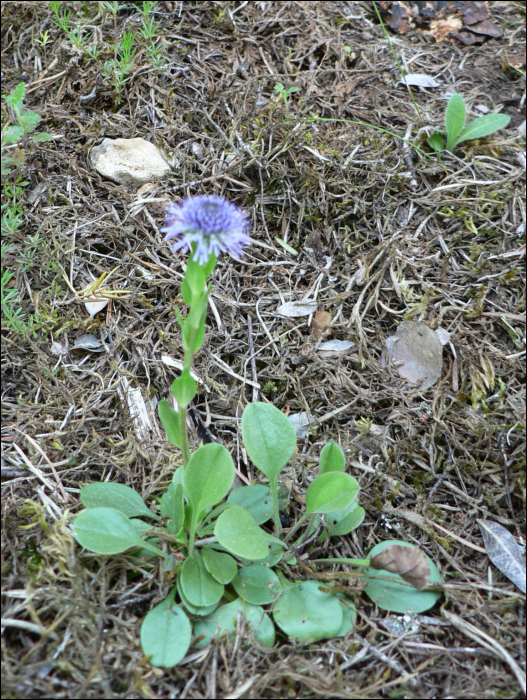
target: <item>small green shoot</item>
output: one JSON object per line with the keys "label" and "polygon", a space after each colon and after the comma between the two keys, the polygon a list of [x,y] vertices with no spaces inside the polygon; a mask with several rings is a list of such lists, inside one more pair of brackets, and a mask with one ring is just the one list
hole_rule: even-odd
{"label": "small green shoot", "polygon": [[[437,154],[444,150],[451,152],[463,141],[480,138],[489,135],[506,126],[510,120],[509,116],[497,113],[489,114],[477,118],[465,126],[466,114],[466,106],[462,95],[455,93],[450,97],[445,114],[445,120],[446,134],[435,133],[426,139],[428,144]],[[446,137],[446,148],[445,145],[445,135]]]}
{"label": "small green shoot", "polygon": [[286,113],[288,110],[288,97],[291,93],[299,91],[300,87],[296,86],[292,86],[286,89],[282,83],[277,83],[274,87],[275,92],[279,94],[283,100]]}

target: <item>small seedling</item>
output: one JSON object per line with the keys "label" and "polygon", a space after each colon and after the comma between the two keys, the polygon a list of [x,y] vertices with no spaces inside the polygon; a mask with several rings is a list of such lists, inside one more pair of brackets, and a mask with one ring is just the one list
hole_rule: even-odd
{"label": "small seedling", "polygon": [[157,2],[143,1],[142,13],[140,34],[149,44],[147,48],[147,53],[155,68],[161,68],[164,62],[163,52],[164,48],[160,38],[159,27],[159,23],[155,22],[153,14],[156,10]]}
{"label": "small seedling", "polygon": [[136,35],[134,33],[125,31],[116,49],[115,55],[113,59],[105,63],[105,67],[102,74],[109,79],[113,87],[118,98],[120,98],[123,87],[129,79],[128,74],[131,72],[134,62],[135,55],[137,50],[135,46]]}
{"label": "small seedling", "polygon": [[86,50],[85,45],[84,31],[82,27],[78,27],[77,32],[70,27],[70,11],[65,10],[61,13],[61,4],[60,0],[51,0],[50,6],[54,14],[55,14],[54,23],[62,29],[68,36],[73,44],[84,51]]}
{"label": "small seedling", "polygon": [[292,93],[300,90],[300,87],[296,86],[293,86],[286,89],[282,83],[278,83],[274,85],[274,90],[283,98],[284,106],[287,113],[288,109],[288,96]]}
{"label": "small seedling", "polygon": [[[20,82],[10,95],[2,95],[8,107],[10,119],[2,129],[1,136],[1,166],[3,202],[2,207],[2,237],[13,236],[23,223],[23,213],[21,203],[24,198],[24,188],[30,183],[22,177],[21,171],[25,161],[25,149],[28,143],[52,141],[54,136],[44,132],[31,135],[41,120],[41,116],[25,107],[24,100],[27,85]],[[1,287],[1,305],[2,327],[17,334],[24,333],[28,328],[23,310],[15,306],[19,292],[15,285],[16,275],[10,266],[15,260],[12,243],[2,242]],[[36,249],[40,243],[39,235],[35,236],[26,252],[28,256],[25,261],[29,267],[34,259]],[[29,318],[30,326],[33,319]]]}
{"label": "small seedling", "polygon": [[428,145],[438,153],[444,150],[451,152],[462,142],[466,140],[479,138],[489,135],[506,126],[510,120],[509,116],[497,113],[485,115],[474,120],[465,127],[466,111],[466,106],[462,95],[456,93],[451,96],[445,113],[446,139],[446,150],[445,146],[445,137],[438,132],[427,138]]}

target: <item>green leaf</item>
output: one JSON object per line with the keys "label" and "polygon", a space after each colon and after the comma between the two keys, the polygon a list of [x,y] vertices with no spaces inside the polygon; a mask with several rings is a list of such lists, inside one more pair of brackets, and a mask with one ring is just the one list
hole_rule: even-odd
{"label": "green leaf", "polygon": [[[259,559],[258,563],[269,567],[273,567],[283,558],[284,554],[284,547],[277,542],[270,540],[269,551],[270,549],[268,556],[263,559]],[[248,566],[252,564],[254,560],[252,559],[246,559],[243,557],[238,557],[240,561],[244,566]]]}
{"label": "green leaf", "polygon": [[171,444],[177,447],[181,447],[181,438],[179,414],[164,398],[158,403],[158,415],[167,435],[167,438]]}
{"label": "green leaf", "polygon": [[172,382],[171,389],[172,394],[174,395],[180,407],[186,408],[195,396],[197,391],[197,383],[191,375],[188,369],[185,369],[181,375]]}
{"label": "green leaf", "polygon": [[181,589],[180,582],[180,577],[178,577],[177,590],[181,600],[181,603],[184,607],[187,612],[193,615],[197,615],[201,617],[205,617],[211,614],[218,607],[219,601],[209,606],[194,606],[189,602],[184,594]]}
{"label": "green leaf", "polygon": [[241,568],[232,582],[233,587],[240,597],[247,602],[256,605],[263,605],[272,603],[281,589],[280,582],[277,575],[267,566],[260,564],[252,564],[252,565]]}
{"label": "green leaf", "polygon": [[129,517],[146,516],[159,520],[159,516],[151,511],[146,505],[140,495],[132,488],[122,484],[111,482],[94,482],[81,488],[80,497],[81,503],[88,509],[102,507],[114,509]]}
{"label": "green leaf", "polygon": [[319,466],[319,474],[331,471],[344,471],[345,467],[345,456],[343,451],[337,443],[331,441],[325,445],[321,452]]}
{"label": "green leaf", "polygon": [[294,256],[298,256],[298,251],[296,250],[279,237],[275,236],[275,241],[285,250],[289,253]]}
{"label": "green leaf", "polygon": [[184,349],[189,352],[195,354],[203,342],[205,331],[205,322],[207,307],[207,295],[204,293],[202,302],[192,306],[182,326],[182,332]]}
{"label": "green leaf", "polygon": [[339,634],[343,623],[343,609],[337,596],[320,591],[321,582],[308,580],[286,588],[280,595],[273,608],[273,615],[275,622],[290,638],[303,642],[313,642],[333,637]]}
{"label": "green leaf", "polygon": [[45,142],[52,141],[54,140],[54,136],[45,132],[40,133],[32,136],[31,139],[34,142]]}
{"label": "green leaf", "polygon": [[208,259],[207,261],[202,267],[202,268],[206,278],[207,277],[211,274],[214,269],[216,265],[217,259],[215,255],[211,254]]}
{"label": "green leaf", "polygon": [[510,120],[509,116],[502,114],[489,114],[478,118],[469,123],[458,135],[454,142],[454,146],[466,140],[480,138],[488,135],[506,126]]}
{"label": "green leaf", "polygon": [[291,422],[282,412],[272,405],[261,402],[247,404],[242,416],[242,436],[248,455],[257,468],[265,474],[272,483],[276,483],[277,476],[295,451],[296,445],[296,432]]}
{"label": "green leaf", "polygon": [[175,471],[172,478],[172,483],[184,485],[184,480],[185,470],[183,466],[179,466]]}
{"label": "green leaf", "polygon": [[145,655],[151,654],[150,661],[154,666],[171,667],[179,663],[184,657],[191,643],[192,633],[191,623],[185,613],[173,600],[173,596],[169,596],[166,600],[154,607],[145,617],[142,622],[140,635],[142,650]]}
{"label": "green leaf", "polygon": [[189,258],[187,264],[185,275],[185,278],[194,297],[199,297],[204,291],[206,281],[206,277],[203,268],[196,262]]}
{"label": "green leaf", "polygon": [[232,581],[238,572],[238,566],[232,556],[226,553],[219,552],[208,546],[204,546],[201,551],[202,557],[206,568],[213,578],[221,584],[226,585]]}
{"label": "green leaf", "polygon": [[193,453],[185,470],[184,483],[187,496],[194,509],[196,516],[201,512],[211,507],[223,499],[231,486],[234,479],[235,471],[231,455],[223,445],[216,443],[210,443],[200,447]]}
{"label": "green leaf", "polygon": [[16,105],[16,104],[24,99],[26,90],[26,87],[25,83],[21,82],[16,87],[10,95],[2,95],[2,96],[10,106]]}
{"label": "green leaf", "polygon": [[426,139],[427,144],[436,152],[440,152],[444,150],[445,143],[442,135],[435,133]]}
{"label": "green leaf", "polygon": [[273,506],[272,499],[269,487],[263,484],[254,484],[256,485],[241,486],[233,489],[229,494],[227,502],[245,508],[252,516],[258,525],[262,524],[269,520],[273,515]]}
{"label": "green leaf", "polygon": [[348,474],[341,472],[327,472],[317,477],[309,486],[306,493],[306,513],[328,513],[348,508],[355,499],[360,489],[358,482]]}
{"label": "green leaf", "polygon": [[184,508],[183,485],[171,482],[166,491],[161,498],[160,510],[162,516],[171,518],[167,528],[171,533],[176,535],[184,525]]}
{"label": "green leaf", "polygon": [[[413,587],[405,585],[401,576],[387,571],[365,568],[362,572],[371,579],[364,591],[372,601],[376,603],[381,609],[398,613],[421,613],[432,608],[441,596],[441,591],[418,590]],[[369,553],[368,558],[372,558],[392,544],[413,547],[415,546],[400,540],[387,540],[376,545]],[[425,555],[430,567],[430,582],[441,582],[441,577],[437,568],[430,558]],[[379,580],[380,575],[384,579],[393,579],[393,583],[388,580]]]}
{"label": "green leaf", "polygon": [[41,120],[41,117],[37,113],[30,110],[24,110],[20,117],[20,123],[24,128],[26,133],[33,131]]}
{"label": "green leaf", "polygon": [[195,552],[186,558],[181,568],[179,578],[181,589],[184,594],[186,599],[194,606],[201,607],[213,605],[221,599],[224,591],[224,586],[217,582],[207,570],[201,556],[198,552]]}
{"label": "green leaf", "polygon": [[83,547],[99,554],[109,555],[121,553],[137,545],[144,546],[145,542],[141,538],[126,515],[119,511],[112,508],[100,507],[94,507],[83,511],[73,519],[73,535]]}
{"label": "green leaf", "polygon": [[342,536],[350,532],[360,526],[365,516],[365,510],[354,501],[349,507],[340,511],[336,511],[326,515],[325,520],[328,530],[329,536]]}
{"label": "green leaf", "polygon": [[269,553],[269,543],[272,538],[259,527],[249,513],[242,507],[233,505],[219,516],[214,529],[214,533],[221,545],[229,552],[235,556],[255,560],[265,559]]}
{"label": "green leaf", "polygon": [[456,138],[463,128],[466,116],[466,109],[464,100],[461,94],[455,93],[450,99],[445,114],[445,120],[447,136],[447,150],[452,151]]}
{"label": "green leaf", "polygon": [[23,137],[24,133],[23,127],[19,126],[8,126],[2,133],[2,142],[11,143],[17,143]]}
{"label": "green leaf", "polygon": [[245,603],[238,598],[231,602],[222,606],[205,618],[196,621],[194,627],[194,640],[203,635],[202,639],[193,644],[198,648],[203,648],[209,645],[212,640],[227,634],[231,637],[235,635],[238,612],[242,611],[249,626],[253,629],[256,640],[263,646],[272,647],[275,640],[275,630],[271,620],[261,607]]}

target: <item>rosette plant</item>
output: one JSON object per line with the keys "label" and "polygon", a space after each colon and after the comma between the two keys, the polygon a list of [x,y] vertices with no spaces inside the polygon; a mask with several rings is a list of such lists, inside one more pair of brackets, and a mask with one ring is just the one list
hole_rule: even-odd
{"label": "rosette plant", "polygon": [[303,578],[296,560],[302,550],[303,565],[343,564],[356,566],[356,575],[366,578],[365,593],[383,609],[405,612],[421,612],[433,606],[441,593],[432,584],[441,580],[436,566],[418,547],[397,541],[382,542],[372,549],[367,559],[308,560],[310,540],[343,536],[359,526],[366,512],[358,503],[359,483],[345,471],[345,454],[334,441],[326,445],[320,454],[319,471],[305,493],[305,513],[285,532],[282,527],[279,510],[287,506],[279,488],[279,475],[296,450],[296,433],[290,420],[274,405],[259,402],[247,404],[241,419],[242,436],[248,456],[264,477],[257,483],[232,489],[236,469],[228,449],[219,443],[205,444],[190,452],[186,418],[187,409],[198,390],[191,371],[193,358],[204,341],[209,280],[221,252],[241,257],[244,246],[250,243],[248,217],[242,210],[218,195],[189,198],[169,208],[164,231],[174,250],[189,253],[180,293],[189,310],[184,318],[178,314],[184,355],[183,370],[170,386],[177,405],[176,409],[163,399],[159,405],[159,416],[169,441],[181,451],[181,463],[154,511],[148,507],[139,494],[128,486],[109,482],[89,484],[80,490],[84,510],[74,518],[74,533],[78,542],[89,550],[104,555],[124,553],[143,567],[154,566],[155,559],[161,556],[168,595],[143,618],[140,635],[142,649],[154,665],[169,667],[182,661],[191,645],[203,647],[222,634],[234,635],[240,613],[260,645],[273,646],[277,632],[303,643],[344,635],[353,628],[356,614],[353,600],[324,581]]}

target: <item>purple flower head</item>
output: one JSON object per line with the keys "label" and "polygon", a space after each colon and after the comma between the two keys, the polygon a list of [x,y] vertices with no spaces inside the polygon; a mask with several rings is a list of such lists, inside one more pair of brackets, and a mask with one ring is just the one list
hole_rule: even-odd
{"label": "purple flower head", "polygon": [[160,230],[166,233],[165,241],[175,239],[172,245],[173,251],[182,250],[186,252],[194,243],[196,247],[193,260],[203,265],[213,253],[216,257],[221,253],[230,253],[238,257],[243,254],[242,247],[251,242],[246,232],[249,227],[249,221],[247,215],[233,203],[218,195],[202,195],[183,200],[179,205],[173,204],[167,209],[166,226]]}

